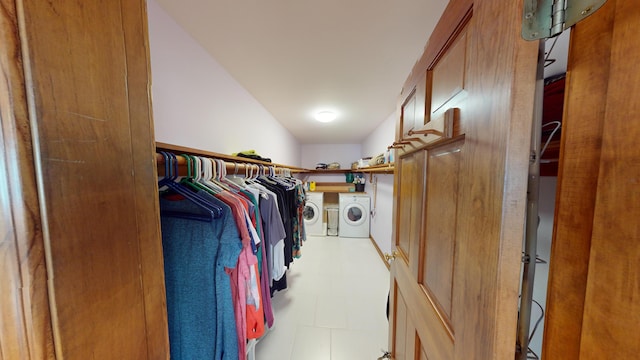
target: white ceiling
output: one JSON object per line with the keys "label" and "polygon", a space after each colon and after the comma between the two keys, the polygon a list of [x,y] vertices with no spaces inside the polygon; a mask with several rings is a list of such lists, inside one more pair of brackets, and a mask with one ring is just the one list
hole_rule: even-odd
{"label": "white ceiling", "polygon": [[[448,0],[248,0],[156,0],[160,5],[187,31],[258,101],[303,144],[326,144],[359,143],[395,111],[398,94],[413,65],[420,55]],[[317,123],[313,118],[315,112],[328,109],[339,113],[338,120],[328,124]]]}

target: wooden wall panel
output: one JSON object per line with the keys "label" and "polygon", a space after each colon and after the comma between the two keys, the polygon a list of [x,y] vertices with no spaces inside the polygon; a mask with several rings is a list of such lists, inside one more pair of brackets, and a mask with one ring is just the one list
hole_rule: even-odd
{"label": "wooden wall panel", "polygon": [[566,84],[563,124],[553,237],[549,268],[549,275],[545,325],[543,339],[543,356],[547,359],[575,359],[579,357],[582,325],[592,231],[593,217],[600,162],[605,107],[602,101],[607,94],[610,57],[606,55],[610,49],[613,26],[613,10],[616,0],[609,0],[598,12],[572,28]]}
{"label": "wooden wall panel", "polygon": [[[26,192],[35,206],[29,214],[42,214],[33,227],[43,231],[26,253],[30,256],[41,255],[38,271],[47,276],[49,287],[43,282],[31,286],[30,281],[43,278],[23,271],[23,285],[33,292],[24,298],[34,299],[40,291],[48,295],[50,307],[34,310],[25,305],[25,313],[40,317],[44,321],[24,320],[28,330],[46,340],[34,342],[30,347],[45,345],[33,358],[51,357],[53,353],[50,338],[54,339],[56,356],[67,359],[112,358],[132,359],[169,358],[158,207],[156,198],[154,146],[150,107],[150,77],[145,1],[86,2],[82,1],[48,2],[23,0],[18,3],[21,38],[14,49],[22,48],[25,97],[29,112],[19,132],[7,136],[34,155],[24,161],[25,175],[33,174],[32,188]],[[18,184],[10,184],[12,191],[25,192]],[[25,257],[20,253],[20,261],[30,266]],[[21,216],[14,206],[13,213]]]}
{"label": "wooden wall panel", "polygon": [[637,332],[640,328],[640,148],[637,143],[640,136],[640,103],[636,94],[640,91],[640,72],[637,68],[637,60],[640,56],[640,46],[637,40],[637,25],[640,20],[640,8],[636,1],[618,0],[615,4],[613,31],[611,41],[611,60],[606,98],[602,132],[602,147],[593,218],[593,227],[582,331],[580,359],[601,359],[605,358],[626,359],[637,358],[640,351],[640,343]]}
{"label": "wooden wall panel", "polygon": [[565,104],[564,129],[562,140],[554,238],[551,256],[551,273],[548,293],[543,355],[547,359],[600,359],[604,358],[619,359],[636,358],[640,348],[636,334],[640,320],[640,269],[638,265],[640,233],[640,193],[638,189],[640,148],[636,145],[640,132],[640,107],[636,95],[640,89],[640,75],[636,63],[640,53],[635,30],[640,19],[640,9],[634,0],[609,0],[601,9],[584,21],[576,25],[571,37]]}

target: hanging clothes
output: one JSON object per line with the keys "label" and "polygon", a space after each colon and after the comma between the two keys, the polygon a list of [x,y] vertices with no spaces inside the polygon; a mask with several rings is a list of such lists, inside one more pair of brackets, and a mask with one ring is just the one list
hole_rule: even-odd
{"label": "hanging clothes", "polygon": [[304,221],[303,214],[305,206],[305,193],[302,184],[297,184],[295,188],[295,198],[296,216],[294,220],[293,228],[293,232],[294,236],[293,243],[292,254],[293,258],[300,258],[302,255],[301,247],[304,240],[306,240],[306,235],[304,232]]}
{"label": "hanging clothes", "polygon": [[[167,186],[171,193],[160,195],[160,202],[171,359],[246,359],[247,340],[262,337],[266,328],[272,327],[275,321],[271,301],[274,292],[287,288],[286,271],[295,258],[300,258],[300,248],[305,237],[301,215],[304,203],[304,192],[299,180],[262,175],[258,180],[252,176],[248,179],[226,178],[225,163],[205,158],[183,155],[187,160],[190,174],[179,183],[174,183],[177,171],[159,183],[159,187]],[[178,162],[165,153],[166,162],[165,175]]]}
{"label": "hanging clothes", "polygon": [[258,179],[260,185],[261,185],[276,195],[278,211],[282,220],[285,231],[284,241],[276,243],[273,247],[273,253],[271,257],[273,264],[271,275],[271,297],[276,292],[287,288],[286,270],[294,260],[294,252],[298,259],[301,255],[300,248],[302,244],[303,236],[302,228],[300,220],[304,205],[303,198],[299,199],[297,194],[303,191],[302,184],[292,179],[283,179],[264,177]]}
{"label": "hanging clothes", "polygon": [[[220,200],[231,207],[233,217],[241,234],[242,249],[236,267],[228,270],[231,280],[231,291],[234,302],[238,349],[242,360],[246,351],[246,343],[249,336],[261,336],[264,332],[264,328],[255,323],[256,313],[263,313],[260,297],[251,301],[251,296],[260,291],[251,291],[252,266],[258,262],[254,252],[259,242],[257,234],[250,220],[249,212],[250,206],[246,199],[226,190],[213,194]],[[258,284],[257,273],[253,271],[254,280],[252,284]],[[249,307],[252,302],[256,304],[253,310]],[[248,311],[252,316],[248,317]]]}
{"label": "hanging clothes", "polygon": [[238,349],[235,335],[235,322],[230,287],[230,280],[225,269],[235,268],[241,250],[239,233],[230,216],[230,209],[221,202],[213,202],[225,210],[220,218],[208,222],[169,215],[173,212],[199,215],[203,215],[203,209],[186,199],[175,196],[173,197],[160,197],[161,219],[161,224],[169,332],[171,359],[239,359]]}

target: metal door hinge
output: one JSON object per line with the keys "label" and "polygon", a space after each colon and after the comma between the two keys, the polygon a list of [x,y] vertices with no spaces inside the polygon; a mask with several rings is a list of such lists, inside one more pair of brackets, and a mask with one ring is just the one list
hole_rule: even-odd
{"label": "metal door hinge", "polygon": [[604,4],[607,0],[524,0],[524,9],[522,31],[522,37],[526,40],[535,40],[553,37],[558,35],[563,31],[592,14]]}

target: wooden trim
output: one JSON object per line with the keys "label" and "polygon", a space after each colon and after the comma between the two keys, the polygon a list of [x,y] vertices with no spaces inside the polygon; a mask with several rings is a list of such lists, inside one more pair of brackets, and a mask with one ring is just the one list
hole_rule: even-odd
{"label": "wooden trim", "polygon": [[36,178],[28,97],[27,89],[31,88],[26,69],[28,65],[25,58],[27,48],[23,41],[25,20],[21,1],[0,0],[0,6],[3,10],[0,14],[0,117],[0,171],[10,175],[3,179],[4,185],[0,187],[0,232],[0,319],[0,357],[8,359],[55,359],[47,280],[49,276],[46,265],[44,244]]}
{"label": "wooden trim", "polygon": [[128,105],[131,116],[136,121],[130,121],[130,135],[132,147],[132,157],[134,169],[145,169],[134,174],[136,217],[138,236],[138,257],[143,294],[145,321],[147,359],[168,359],[170,355],[165,286],[163,252],[161,239],[160,210],[158,201],[149,201],[152,197],[157,199],[158,189],[158,181],[153,163],[149,161],[148,155],[154,153],[154,125],[152,115],[151,90],[151,73],[146,2],[138,0],[121,2],[127,64],[127,73]]}
{"label": "wooden trim", "polygon": [[381,259],[387,268],[389,270],[390,270],[390,266],[389,262],[387,262],[384,256],[384,255],[376,242],[372,236],[369,237],[369,238]]}

